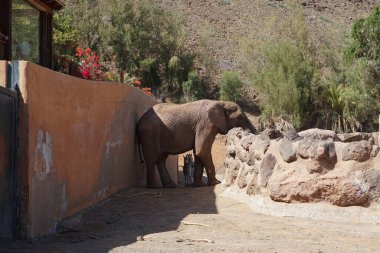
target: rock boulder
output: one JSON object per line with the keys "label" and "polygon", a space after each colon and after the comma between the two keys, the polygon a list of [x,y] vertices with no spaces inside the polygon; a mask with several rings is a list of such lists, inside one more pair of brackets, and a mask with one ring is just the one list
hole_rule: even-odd
{"label": "rock boulder", "polygon": [[332,131],[317,129],[311,129],[299,133],[285,134],[281,137],[271,138],[267,133],[255,135],[245,132],[240,129],[232,129],[227,136],[227,157],[225,161],[226,172],[224,182],[227,187],[233,187],[249,195],[254,195],[258,194],[269,197],[273,200],[290,203],[297,202],[326,202],[339,206],[350,206],[354,205],[367,206],[374,202],[380,203],[380,158],[378,154],[380,147],[373,143],[374,134],[361,134],[337,135]]}

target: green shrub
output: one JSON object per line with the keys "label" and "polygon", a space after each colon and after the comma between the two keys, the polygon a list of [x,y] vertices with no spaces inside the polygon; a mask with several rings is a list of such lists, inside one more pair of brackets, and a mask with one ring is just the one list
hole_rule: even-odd
{"label": "green shrub", "polygon": [[230,71],[227,71],[222,74],[220,81],[220,98],[221,100],[237,102],[241,97],[241,93],[240,91],[243,85],[243,84],[238,73]]}
{"label": "green shrub", "polygon": [[71,16],[68,16],[61,13],[54,13],[53,22],[53,42],[54,54],[61,55],[73,55],[78,44],[79,37],[78,32],[75,27],[74,20]]}
{"label": "green shrub", "polygon": [[184,82],[183,81],[182,87],[185,101],[187,101],[187,102],[201,99],[205,97],[204,85],[202,81],[199,77],[196,71],[191,71],[188,75],[188,80]]}
{"label": "green shrub", "polygon": [[351,33],[352,41],[345,51],[346,56],[350,59],[363,57],[369,60],[380,60],[380,5],[373,10],[373,11],[369,17],[357,20],[353,24]]}
{"label": "green shrub", "polygon": [[309,42],[309,35],[302,11],[296,8],[287,19],[281,20],[277,19],[269,23],[269,27],[263,29],[263,34],[257,35],[253,35],[244,39],[241,43],[242,49],[242,66],[248,79],[261,94],[261,105],[263,112],[266,116],[282,116],[287,118],[297,128],[302,128],[309,127],[309,115],[311,115],[314,109],[315,91],[320,83],[319,72],[316,60],[315,51]]}
{"label": "green shrub", "polygon": [[344,52],[347,63],[345,74],[345,83],[354,90],[356,94],[353,101],[354,105],[349,112],[350,117],[354,117],[362,126],[365,131],[372,131],[377,129],[377,117],[380,110],[379,102],[380,98],[380,6],[377,6],[367,18],[360,19],[354,22],[351,32],[351,42],[347,47]]}

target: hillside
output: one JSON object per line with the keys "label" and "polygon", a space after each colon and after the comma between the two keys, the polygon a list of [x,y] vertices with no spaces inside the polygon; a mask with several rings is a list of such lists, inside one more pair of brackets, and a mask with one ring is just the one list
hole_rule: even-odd
{"label": "hillside", "polygon": [[[202,41],[207,40],[209,52],[214,56],[220,70],[236,69],[238,65],[239,47],[239,39],[256,33],[263,28],[270,17],[277,17],[282,18],[289,14],[290,4],[291,1],[273,0],[164,0],[156,0],[160,5],[173,11],[185,15],[188,36],[187,46],[194,50]],[[347,34],[354,20],[368,15],[373,7],[380,3],[380,0],[341,0],[329,1],[304,0],[296,2],[303,7],[311,35],[317,40],[321,40],[328,33],[335,32]]]}

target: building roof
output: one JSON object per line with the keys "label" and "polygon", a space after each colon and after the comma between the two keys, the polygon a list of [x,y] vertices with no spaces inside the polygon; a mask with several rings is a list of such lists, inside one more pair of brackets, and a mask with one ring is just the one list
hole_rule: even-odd
{"label": "building roof", "polygon": [[64,3],[63,0],[42,0],[43,4],[44,3],[48,6],[53,10],[59,10],[63,8],[64,7]]}

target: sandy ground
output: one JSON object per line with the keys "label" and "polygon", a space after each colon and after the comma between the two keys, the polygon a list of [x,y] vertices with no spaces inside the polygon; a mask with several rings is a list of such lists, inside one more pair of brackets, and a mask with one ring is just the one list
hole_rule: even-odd
{"label": "sandy ground", "polygon": [[0,252],[100,252],[104,253],[131,252],[238,252],[316,252],[380,252],[380,224],[325,221],[293,217],[277,217],[260,214],[249,207],[247,203],[236,198],[230,198],[221,184],[215,187],[193,188],[180,187],[173,189],[161,189],[157,190],[140,188],[125,190],[104,203],[90,209],[67,222],[60,233],[30,242],[23,241],[5,242],[0,242]]}

